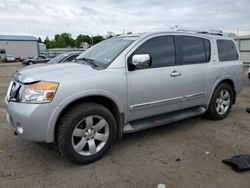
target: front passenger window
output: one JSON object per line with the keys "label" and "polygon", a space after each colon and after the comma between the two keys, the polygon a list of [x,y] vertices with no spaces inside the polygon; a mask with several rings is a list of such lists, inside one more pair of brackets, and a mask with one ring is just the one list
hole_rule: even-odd
{"label": "front passenger window", "polygon": [[175,58],[175,49],[174,40],[173,36],[160,36],[148,40],[135,50],[133,54],[129,57],[129,61],[131,62],[132,58],[133,55],[138,54],[148,54],[150,55],[152,60],[152,64],[151,67],[154,68],[161,67],[174,66],[175,64],[176,59]]}

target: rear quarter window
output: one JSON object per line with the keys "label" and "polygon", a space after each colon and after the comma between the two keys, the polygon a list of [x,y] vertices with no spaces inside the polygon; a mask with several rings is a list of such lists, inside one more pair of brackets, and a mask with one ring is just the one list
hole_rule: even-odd
{"label": "rear quarter window", "polygon": [[219,61],[229,61],[238,60],[239,56],[235,45],[233,41],[229,40],[217,40],[217,45],[218,51]]}

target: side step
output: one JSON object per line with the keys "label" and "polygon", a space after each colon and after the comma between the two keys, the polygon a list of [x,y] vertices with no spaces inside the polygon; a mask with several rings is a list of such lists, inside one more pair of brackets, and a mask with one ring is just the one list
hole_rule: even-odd
{"label": "side step", "polygon": [[140,131],[146,129],[151,128],[162,125],[167,124],[181,120],[201,115],[201,114],[205,113],[206,109],[203,107],[197,107],[195,108],[189,109],[177,112],[166,114],[161,115],[145,119],[141,120],[138,120],[125,125],[123,129],[123,133],[130,133]]}

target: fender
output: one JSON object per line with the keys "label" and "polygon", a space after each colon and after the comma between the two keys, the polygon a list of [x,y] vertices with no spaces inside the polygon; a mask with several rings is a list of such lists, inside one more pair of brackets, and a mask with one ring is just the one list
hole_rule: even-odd
{"label": "fender", "polygon": [[[233,84],[234,86],[235,87],[235,83],[234,80],[232,80],[232,79],[229,75],[225,75],[216,80],[216,82],[215,82],[210,94],[209,99],[207,104],[207,108],[209,106],[211,99],[215,91],[215,90],[220,83],[226,80],[229,80],[233,82]],[[233,90],[234,89],[235,89],[234,87]]]}
{"label": "fender", "polygon": [[93,96],[99,96],[108,98],[114,102],[117,106],[120,113],[124,113],[124,106],[117,96],[110,92],[105,90],[93,89],[94,90],[89,90],[81,92],[76,93],[66,98],[57,105],[49,120],[49,122],[47,132],[47,138],[46,142],[49,143],[54,141],[54,133],[57,120],[63,110],[69,105],[75,101],[76,101],[83,98]]}

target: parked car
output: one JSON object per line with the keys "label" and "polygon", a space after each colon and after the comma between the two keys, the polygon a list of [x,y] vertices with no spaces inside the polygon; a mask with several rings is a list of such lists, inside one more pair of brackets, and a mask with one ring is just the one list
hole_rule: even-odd
{"label": "parked car", "polygon": [[19,56],[18,59],[21,63],[22,62],[29,59],[27,56]]}
{"label": "parked car", "polygon": [[130,133],[205,114],[212,120],[221,120],[227,117],[236,99],[236,95],[240,93],[243,88],[243,66],[239,58],[239,52],[234,40],[220,33],[179,31],[177,32],[161,32],[129,35],[113,37],[97,44],[86,51],[76,58],[75,63],[56,64],[49,66],[36,67],[20,71],[15,74],[15,80],[10,83],[5,100],[8,122],[15,132],[24,139],[36,142],[55,143],[59,152],[75,163],[85,164],[98,160],[109,150],[117,138],[121,138],[124,133]]}
{"label": "parked car", "polygon": [[45,63],[49,61],[50,59],[45,56],[36,56],[30,59],[27,59],[22,62],[23,64],[30,65],[41,63]]}
{"label": "parked car", "polygon": [[68,52],[61,54],[52,59],[48,62],[46,63],[49,64],[54,64],[68,62],[72,62],[75,58],[81,54],[81,52]]}
{"label": "parked car", "polygon": [[61,63],[65,63],[74,61],[74,60],[77,56],[81,54],[81,52],[66,52],[68,53],[64,53],[57,56],[46,63],[32,64],[34,65],[28,66],[23,68],[23,70],[32,68],[37,67],[39,67],[49,65],[57,64]]}
{"label": "parked car", "polygon": [[4,60],[6,56],[6,50],[4,49],[0,49],[0,60]]}
{"label": "parked car", "polygon": [[5,57],[5,62],[15,62],[16,60],[16,59],[13,55],[9,54],[8,53]]}

